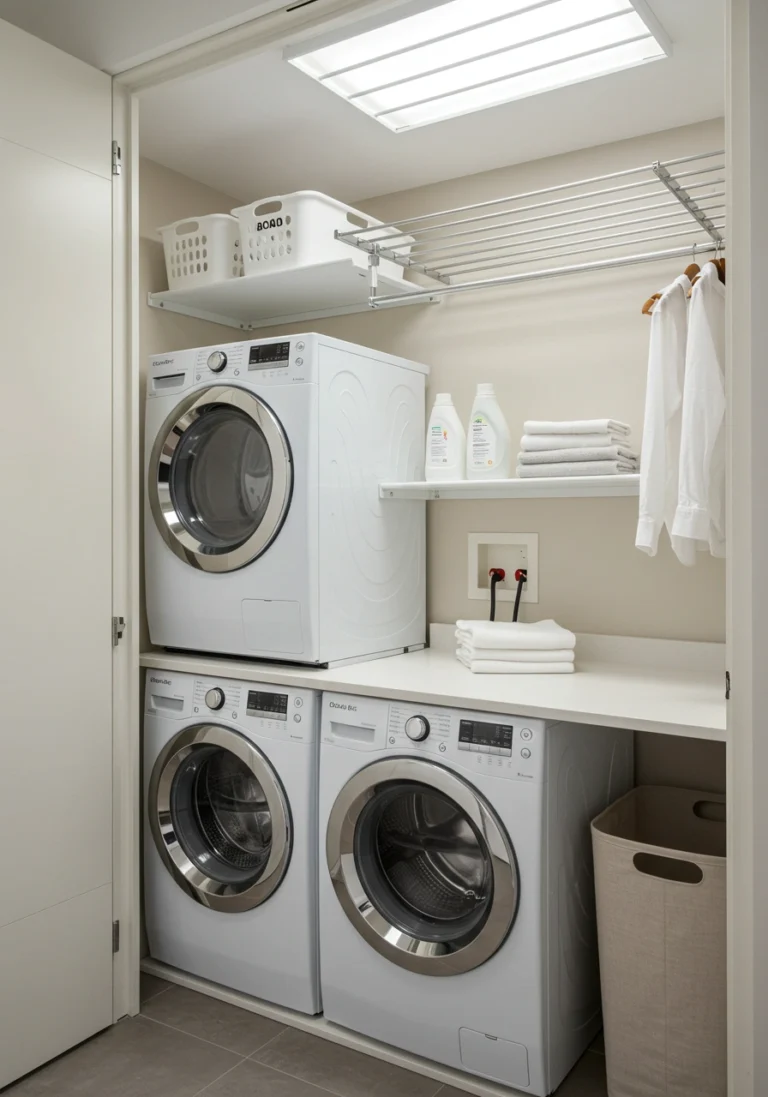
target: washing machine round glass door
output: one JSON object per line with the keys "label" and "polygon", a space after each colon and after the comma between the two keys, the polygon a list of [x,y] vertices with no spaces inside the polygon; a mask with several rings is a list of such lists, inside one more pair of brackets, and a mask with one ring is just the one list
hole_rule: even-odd
{"label": "washing machine round glass door", "polygon": [[231,572],[248,564],[267,551],[281,529],[289,509],[293,484],[293,469],[288,438],[273,410],[247,389],[220,384],[196,392],[182,400],[160,430],[149,461],[148,488],[150,504],[158,531],[174,553],[191,566],[209,572]]}
{"label": "washing machine round glass door", "polygon": [[287,870],[291,849],[290,814],[286,798],[277,775],[261,752],[240,733],[221,726],[204,724],[183,729],[164,747],[153,766],[148,793],[149,823],[158,852],[175,881],[197,902],[219,911],[239,912],[259,906],[277,889]]}
{"label": "washing machine round glass door", "polygon": [[332,807],[326,834],[327,862],[336,894],[350,922],[375,949],[398,966],[423,974],[445,976],[473,970],[492,956],[504,942],[514,923],[518,907],[519,879],[513,847],[497,814],[470,784],[441,765],[417,758],[395,758],[376,762],[357,773],[343,788]]}

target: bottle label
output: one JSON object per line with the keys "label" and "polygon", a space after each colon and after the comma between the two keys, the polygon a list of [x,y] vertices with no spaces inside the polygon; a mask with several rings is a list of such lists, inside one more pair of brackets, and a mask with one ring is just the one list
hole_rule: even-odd
{"label": "bottle label", "polygon": [[431,466],[443,466],[448,465],[449,461],[448,450],[448,429],[443,423],[439,422],[433,422],[430,426],[428,442],[428,450],[429,454],[428,463]]}
{"label": "bottle label", "polygon": [[478,470],[492,468],[496,462],[497,441],[495,432],[487,418],[481,413],[477,413],[472,418],[470,426],[470,459],[471,467]]}

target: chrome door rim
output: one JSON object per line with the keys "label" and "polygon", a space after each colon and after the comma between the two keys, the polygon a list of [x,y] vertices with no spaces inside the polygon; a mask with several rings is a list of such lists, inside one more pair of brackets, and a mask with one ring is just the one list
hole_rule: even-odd
{"label": "chrome door rim", "polygon": [[[260,905],[276,890],[286,873],[291,852],[291,832],[289,808],[277,775],[258,749],[240,733],[219,725],[204,724],[190,727],[180,732],[167,743],[156,759],[150,779],[148,805],[150,827],[158,853],[177,884],[195,900],[212,909],[229,912],[242,912]],[[258,780],[265,795],[272,822],[272,845],[266,866],[256,882],[239,890],[232,884],[225,884],[209,877],[192,861],[182,847],[175,832],[171,809],[171,792],[174,778],[181,764],[195,748],[203,745],[217,746],[233,754],[243,762]]]}
{"label": "chrome door rim", "polygon": [[[328,868],[336,894],[346,915],[363,938],[382,955],[397,965],[420,974],[447,976],[470,971],[486,961],[500,948],[514,924],[519,901],[519,880],[514,851],[501,822],[490,806],[470,784],[441,765],[418,758],[401,757],[374,762],[357,773],[344,785],[331,810],[326,833],[326,851]],[[479,934],[462,947],[450,951],[444,943],[423,941],[403,931],[380,912],[366,891],[355,864],[355,830],[362,811],[383,782],[409,781],[434,788],[456,803],[473,823],[485,841],[492,866],[494,889],[490,913]]]}
{"label": "chrome door rim", "polygon": [[[273,411],[258,397],[246,389],[222,384],[209,386],[188,396],[178,404],[160,429],[151,452],[148,473],[148,489],[150,505],[157,529],[170,549],[189,565],[204,571],[218,573],[234,571],[250,563],[267,550],[278,534],[285,520],[290,504],[293,486],[293,470],[290,446],[282,426]],[[212,554],[184,525],[172,499],[169,474],[174,454],[183,435],[200,417],[204,409],[213,406],[234,407],[247,415],[261,430],[268,445],[273,471],[272,490],[267,508],[258,529],[242,544],[225,552]],[[165,480],[160,479],[161,468],[166,471]]]}

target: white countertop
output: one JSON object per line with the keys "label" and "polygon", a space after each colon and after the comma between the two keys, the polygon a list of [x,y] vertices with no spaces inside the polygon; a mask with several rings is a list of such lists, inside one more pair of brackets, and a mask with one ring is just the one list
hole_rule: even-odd
{"label": "white countertop", "polygon": [[323,670],[213,656],[155,650],[141,654],[141,666],[376,697],[608,726],[721,741],[726,741],[726,704],[724,694],[724,645],[581,635],[577,636],[576,673],[569,675],[474,675],[458,663],[453,652],[453,626],[431,626],[432,647],[423,651]]}

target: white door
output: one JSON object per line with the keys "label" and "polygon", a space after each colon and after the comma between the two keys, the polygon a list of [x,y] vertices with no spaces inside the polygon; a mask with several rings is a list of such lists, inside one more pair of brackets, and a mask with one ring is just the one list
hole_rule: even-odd
{"label": "white door", "polygon": [[111,81],[107,76],[0,21],[0,596],[0,679],[3,699],[0,720],[0,828],[3,870],[0,885],[0,1088],[112,1023],[112,643],[112,518]]}

